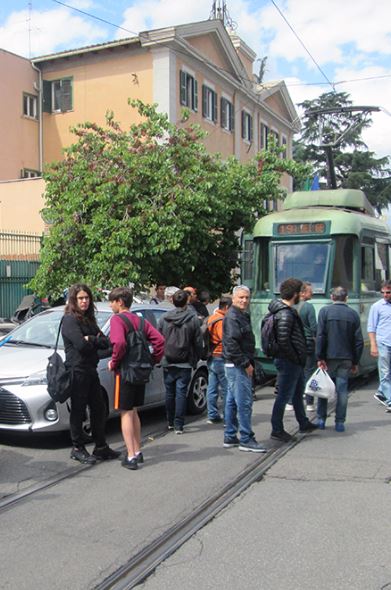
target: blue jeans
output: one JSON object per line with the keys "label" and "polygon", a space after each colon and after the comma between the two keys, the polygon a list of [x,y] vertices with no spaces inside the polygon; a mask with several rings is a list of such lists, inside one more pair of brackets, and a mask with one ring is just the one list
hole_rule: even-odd
{"label": "blue jeans", "polygon": [[255,437],[251,428],[252,406],[253,402],[252,385],[252,379],[248,375],[244,368],[225,366],[225,371],[228,387],[225,410],[225,425],[224,438],[232,438],[236,436],[239,429],[241,443],[245,444]]}
{"label": "blue jeans", "polygon": [[184,419],[186,411],[187,397],[187,393],[192,371],[191,368],[182,368],[173,366],[171,367],[164,368],[164,380],[166,391],[166,412],[168,424],[173,426],[177,429],[182,429],[184,425]]}
{"label": "blue jeans", "polygon": [[391,347],[381,343],[377,344],[379,354],[378,358],[378,362],[379,384],[378,391],[387,398],[388,401],[391,401]]}
{"label": "blue jeans", "polygon": [[208,361],[207,365],[208,367],[208,378],[207,401],[208,418],[213,419],[220,418],[219,411],[217,405],[218,396],[220,387],[223,404],[223,416],[225,416],[225,406],[228,386],[225,371],[223,358],[219,357],[211,357]]}
{"label": "blue jeans", "polygon": [[[327,361],[328,373],[335,383],[336,387],[336,397],[337,395],[335,418],[335,423],[344,423],[346,419],[348,396],[348,380],[352,365],[352,361],[348,360],[332,359]],[[325,421],[327,417],[327,412],[328,400],[326,399],[318,398],[317,415],[319,419]]]}
{"label": "blue jeans", "polygon": [[277,358],[274,362],[277,369],[277,387],[278,393],[275,400],[272,412],[271,421],[273,432],[281,432],[284,430],[283,419],[286,404],[291,400],[294,410],[296,419],[301,429],[309,422],[305,412],[303,400],[304,386],[304,372],[302,367],[293,363],[286,359]]}

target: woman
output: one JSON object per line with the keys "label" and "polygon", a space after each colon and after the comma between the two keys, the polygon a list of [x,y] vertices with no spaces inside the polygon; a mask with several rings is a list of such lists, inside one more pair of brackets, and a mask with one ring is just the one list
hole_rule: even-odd
{"label": "woman", "polygon": [[[113,450],[107,445],[105,435],[106,409],[97,371],[98,358],[98,349],[105,349],[109,347],[109,341],[103,334],[98,327],[95,316],[93,297],[90,288],[84,284],[75,284],[70,288],[62,326],[62,333],[66,358],[65,365],[72,368],[73,376],[71,399],[70,426],[73,447],[70,455],[72,459],[87,464],[92,464],[98,460],[107,460],[116,458],[121,454]],[[84,435],[82,427],[87,405],[90,409],[92,436],[96,445],[91,456],[84,446]]]}

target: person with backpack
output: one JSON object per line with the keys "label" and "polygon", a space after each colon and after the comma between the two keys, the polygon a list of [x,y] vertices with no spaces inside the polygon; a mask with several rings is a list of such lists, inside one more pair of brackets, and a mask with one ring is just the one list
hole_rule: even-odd
{"label": "person with backpack", "polygon": [[[295,416],[299,424],[300,432],[309,433],[316,429],[317,425],[311,423],[306,416],[303,399],[304,389],[304,367],[306,363],[307,353],[306,339],[302,322],[298,313],[294,307],[299,301],[303,282],[294,278],[289,278],[280,284],[280,299],[271,301],[268,308],[273,320],[273,344],[270,348],[270,356],[274,357],[274,363],[277,370],[277,395],[273,407],[271,419],[272,429],[271,438],[283,442],[290,442],[294,438],[284,429],[283,418],[287,401],[292,400]],[[265,351],[266,346],[264,331],[262,327],[262,346]]]}
{"label": "person with backpack", "polygon": [[208,356],[207,360],[208,372],[207,407],[207,423],[212,424],[222,423],[223,419],[220,415],[217,405],[218,396],[220,387],[223,406],[223,418],[225,415],[225,405],[227,393],[227,380],[225,374],[222,343],[223,339],[223,321],[226,314],[232,303],[232,298],[228,296],[224,296],[220,298],[218,309],[210,316],[205,320],[206,324],[206,336],[208,343],[206,347],[208,351]]}
{"label": "person with backpack", "polygon": [[164,380],[166,391],[166,411],[169,430],[174,430],[177,435],[183,434],[184,428],[184,420],[186,409],[186,399],[193,368],[195,368],[201,356],[203,349],[203,340],[199,320],[193,310],[188,309],[188,292],[179,289],[173,296],[173,304],[176,309],[166,312],[159,321],[159,329],[165,338],[164,353],[162,364],[164,372]]}
{"label": "person with backpack", "polygon": [[[115,373],[115,393],[114,408],[120,410],[122,435],[128,452],[122,461],[122,466],[135,471],[144,460],[141,450],[141,425],[136,407],[144,405],[145,388],[153,363],[158,363],[163,356],[164,340],[161,334],[150,323],[129,310],[133,301],[133,291],[126,287],[118,287],[111,291],[108,298],[113,314],[110,321],[110,339],[112,346],[112,356],[107,368]],[[129,335],[132,335],[132,347],[129,351]],[[152,360],[150,358],[149,343],[152,347]],[[137,353],[132,355],[133,350]],[[128,366],[124,366],[126,361]]]}
{"label": "person with backpack", "polygon": [[[105,439],[106,408],[97,370],[99,359],[99,352],[109,351],[109,341],[100,330],[96,321],[93,296],[89,287],[81,282],[70,287],[61,328],[65,352],[65,366],[72,371],[72,379],[70,421],[70,428],[73,447],[70,455],[71,459],[84,464],[94,464],[98,460],[107,460],[116,459],[120,453],[110,448]],[[95,447],[91,455],[85,447],[85,435],[83,428],[87,405],[90,409],[92,437],[95,443]]]}

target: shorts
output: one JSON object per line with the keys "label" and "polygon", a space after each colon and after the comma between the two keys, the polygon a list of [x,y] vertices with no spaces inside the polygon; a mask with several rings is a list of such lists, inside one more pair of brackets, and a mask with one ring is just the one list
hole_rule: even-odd
{"label": "shorts", "polygon": [[116,374],[115,379],[114,409],[117,409],[125,411],[132,410],[136,407],[144,405],[145,391],[145,384],[131,384],[124,382],[121,378],[120,374]]}

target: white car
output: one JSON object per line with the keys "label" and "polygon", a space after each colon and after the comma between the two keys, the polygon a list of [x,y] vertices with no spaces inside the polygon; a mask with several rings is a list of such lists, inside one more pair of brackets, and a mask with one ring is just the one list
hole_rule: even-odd
{"label": "white car", "polygon": [[[64,310],[63,306],[46,310],[33,317],[4,336],[0,341],[0,430],[35,432],[61,431],[69,429],[69,418],[70,404],[69,400],[63,404],[55,404],[48,395],[46,384],[46,369],[48,358],[53,351],[60,321]],[[207,373],[206,363],[200,362],[193,374],[188,393],[188,413],[201,414],[206,409]],[[144,408],[165,405],[165,391],[163,379],[163,369],[158,364],[153,370],[150,381],[147,385]],[[114,416],[116,412],[113,408],[114,386],[114,374],[107,369],[108,359],[102,359],[98,366],[100,381],[105,394],[108,417]],[[159,319],[169,308],[145,303],[133,305],[131,311],[143,317],[156,327]],[[96,303],[96,315],[98,323],[104,333],[109,336],[109,322],[112,312],[107,302]],[[62,340],[60,336],[59,353],[64,356]],[[85,423],[88,425],[88,415]]]}

